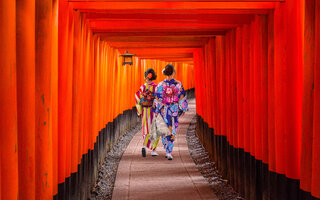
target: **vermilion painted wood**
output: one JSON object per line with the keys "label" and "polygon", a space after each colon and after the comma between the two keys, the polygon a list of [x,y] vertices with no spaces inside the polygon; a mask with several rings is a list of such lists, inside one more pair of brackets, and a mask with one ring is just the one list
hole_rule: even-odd
{"label": "vermilion painted wood", "polygon": [[[113,85],[112,80],[112,78],[111,78],[113,74],[113,68],[110,68],[109,66],[108,71],[108,75],[107,77],[108,85],[107,89],[108,88],[107,94],[112,94]],[[112,100],[111,98],[107,98],[109,99],[108,107],[107,105],[108,110],[106,112],[108,116],[107,115],[108,122],[113,120],[112,116],[112,112],[110,112],[109,104],[110,105],[112,105]],[[113,51],[108,54],[108,58],[106,59],[110,60],[113,60]],[[133,93],[135,93],[134,90]],[[131,101],[134,102],[134,100]]]}
{"label": "vermilion painted wood", "polygon": [[[159,74],[167,62],[180,61],[191,63],[194,57],[196,82],[198,112],[219,135],[221,123],[221,133],[228,135],[228,141],[235,147],[243,147],[258,159],[262,159],[264,163],[268,163],[270,170],[298,179],[301,170],[301,187],[313,192],[313,196],[318,196],[319,185],[317,124],[302,120],[306,113],[317,116],[317,107],[312,108],[312,102],[302,104],[302,85],[305,92],[312,91],[312,69],[304,67],[302,63],[303,0],[294,2],[279,3],[269,2],[166,2],[73,2],[69,4],[81,10],[74,11],[61,1],[61,16],[65,17],[59,21],[59,117],[59,159],[59,183],[63,182],[71,173],[76,171],[82,155],[92,148],[99,130],[120,113],[133,106],[133,97],[118,99],[124,91],[129,94],[136,90],[133,84],[138,87],[143,81],[143,71],[153,64]],[[44,193],[39,193],[45,197],[55,194],[54,183],[55,160],[50,160],[55,158],[54,132],[56,96],[55,81],[56,76],[54,58],[55,25],[45,24],[38,18],[37,25],[45,28],[36,33],[40,36],[41,32],[49,32],[45,42],[37,42],[38,62],[38,74],[51,74],[52,80],[37,77],[37,82],[46,83],[36,87],[44,90],[45,103],[50,103],[50,114],[44,117],[39,99],[40,89],[36,92],[38,115],[52,128],[47,128],[49,135],[46,139],[53,145],[50,150],[38,139],[37,150],[41,152],[36,169],[49,169],[50,188]],[[136,66],[140,65],[139,80],[135,80],[132,75],[137,75],[133,68],[123,67],[117,51],[109,47],[135,51],[140,58],[157,59],[157,61],[139,59]],[[301,141],[300,134],[301,125],[303,131],[310,131],[310,125],[314,126],[313,140],[302,140],[303,145],[313,149],[313,157],[300,150]],[[7,161],[13,161],[6,155],[2,155],[1,164],[1,188],[17,183],[17,179],[8,180],[3,177]],[[177,71],[177,79],[188,82],[184,85],[191,85],[185,64],[175,63]],[[250,22],[253,13],[267,14],[276,6],[274,22],[271,14],[268,19],[264,16],[256,16],[257,20],[250,25],[239,26]],[[219,34],[227,33],[226,40],[215,39],[216,45],[213,49],[214,40],[202,40]],[[38,183],[43,181],[43,171],[39,170]],[[5,109],[12,109],[14,114],[19,103]],[[274,37],[275,51],[273,56],[273,27],[275,25]],[[9,145],[15,144],[13,138],[9,138]],[[308,76],[303,85],[302,74]],[[303,169],[299,167],[300,162],[307,165]],[[41,132],[48,133],[38,124]],[[73,17],[78,23],[74,28]],[[304,102],[311,101],[312,95],[309,100],[305,97]],[[14,192],[18,187],[9,187]],[[45,46],[44,50],[39,51],[40,46]],[[237,28],[237,34],[230,28]],[[85,17],[79,12],[86,11]],[[165,16],[161,21],[155,19]],[[220,20],[218,14],[224,14]],[[248,98],[246,103],[240,100]],[[247,109],[248,115],[242,115]],[[15,167],[8,172],[15,172]],[[8,173],[13,177],[18,174]],[[48,4],[55,5],[51,0]],[[5,64],[8,58],[3,58]],[[76,102],[73,106],[72,99]],[[314,113],[309,112],[310,108]]]}
{"label": "vermilion painted wood", "polygon": [[[281,1],[283,0],[206,0],[204,1],[213,2],[222,2],[226,3],[235,2],[248,2],[246,3],[255,2],[284,2],[287,0]],[[188,1],[182,0],[169,0],[171,1],[165,0],[141,0],[139,1],[154,2],[163,2],[161,1],[168,2],[178,2],[176,1],[190,2],[197,1],[195,0],[186,0]],[[69,0],[69,2],[87,2],[87,0]],[[106,2],[106,0],[92,0],[89,2]],[[126,1],[127,2],[129,0],[116,0],[116,2]],[[135,0],[130,0],[135,2],[137,1]]]}
{"label": "vermilion painted wood", "polygon": [[136,37],[132,36],[128,37],[112,37],[100,36],[101,40],[107,41],[108,43],[113,42],[124,42],[122,43],[131,42],[193,42],[191,41],[197,42],[195,41],[201,42],[207,39],[206,37],[195,37],[191,36],[187,37],[179,36],[170,36],[162,37],[164,36],[159,37],[151,36],[144,36]]}
{"label": "vermilion painted wood", "polygon": [[277,150],[276,153],[276,172],[281,174],[285,174],[285,166],[287,158],[286,159],[285,150],[286,145],[285,140],[285,128],[283,120],[286,120],[285,116],[286,109],[285,100],[282,99],[287,97],[286,84],[286,73],[282,68],[287,65],[286,48],[282,48],[287,46],[286,35],[287,28],[286,19],[287,21],[286,14],[287,12],[284,4],[279,4],[275,11],[274,31],[275,51],[275,63],[274,67],[275,71],[275,105],[275,126],[276,144],[275,146]]}
{"label": "vermilion painted wood", "polygon": [[184,53],[193,53],[194,49],[195,48],[147,48],[145,49],[119,49],[120,51],[124,51],[128,50],[131,53],[135,54],[139,57],[141,57],[137,55],[146,55],[151,54],[156,55],[167,54]]}
{"label": "vermilion painted wood", "polygon": [[0,115],[0,131],[1,165],[1,195],[2,199],[18,199],[19,195],[18,190],[18,141],[17,135],[18,131],[17,113],[16,72],[16,42],[15,38],[16,34],[16,6],[15,1],[1,1],[0,6],[1,10],[0,15],[0,24],[1,28],[0,33],[0,57],[2,65],[0,69],[0,90],[1,94],[0,103],[1,110]]}
{"label": "vermilion painted wood", "polygon": [[[87,149],[91,149],[91,151],[94,147],[94,144],[92,138],[92,107],[92,95],[91,97],[92,91],[91,93],[92,87],[92,67],[93,69],[91,62],[91,40],[92,34],[89,30],[86,24],[85,23],[83,27],[84,31],[84,46],[85,44],[84,53],[84,60],[85,58],[84,65],[84,74],[83,93],[85,110],[84,109],[85,124],[83,137],[87,137],[82,140],[86,139],[86,144],[82,145]],[[80,157],[79,160],[80,162]]]}
{"label": "vermilion painted wood", "polygon": [[159,30],[156,32],[148,30],[149,31],[143,31],[137,32],[128,30],[126,31],[116,31],[108,30],[108,32],[103,32],[95,31],[95,34],[101,35],[102,39],[107,41],[109,40],[103,38],[107,37],[127,37],[131,36],[136,37],[147,37],[154,36],[152,37],[159,36],[169,36],[194,37],[211,37],[217,35],[223,35],[227,32],[226,31],[220,30],[212,30],[202,31],[196,30],[192,31],[176,30],[178,31],[169,30],[161,29],[163,30]]}
{"label": "vermilion painted wood", "polygon": [[17,18],[17,35],[16,39],[17,51],[17,91],[18,133],[19,175],[19,199],[35,199],[35,28],[35,0],[31,1],[19,1],[16,6]]}
{"label": "vermilion painted wood", "polygon": [[226,71],[227,79],[226,77],[227,83],[227,107],[227,133],[229,138],[228,140],[230,145],[233,145],[233,129],[232,124],[233,126],[232,117],[232,79],[231,81],[232,75],[231,77],[232,71],[232,50],[233,46],[232,39],[232,33],[230,30],[227,35],[227,38],[226,43],[227,41],[226,47],[227,51],[226,56],[227,63],[226,64]]}
{"label": "vermilion painted wood", "polygon": [[[67,155],[66,159],[67,159],[66,165],[67,165],[66,173],[66,177],[68,177],[73,173],[77,171],[78,161],[82,158],[78,158],[85,152],[82,139],[83,140],[82,136],[84,132],[82,128],[84,121],[82,121],[83,113],[82,101],[84,100],[82,94],[83,91],[82,86],[83,76],[82,78],[83,70],[83,66],[82,43],[83,45],[82,36],[82,22],[80,17],[80,13],[76,11],[71,11],[69,18],[72,19],[73,17],[74,24],[73,45],[70,60],[70,66],[73,70],[72,87],[72,132],[67,133]],[[80,150],[81,153],[79,153],[79,148]]]}
{"label": "vermilion painted wood", "polygon": [[[206,118],[205,101],[206,96],[205,95],[206,90],[205,89],[205,81],[206,81],[205,79],[201,79],[200,85],[201,87],[200,86],[201,94],[201,100],[202,98],[201,105],[202,115]],[[199,58],[201,59],[200,64],[201,68],[200,69],[199,78],[204,77],[205,75],[205,70],[204,72],[205,66],[205,55],[204,48],[201,49],[203,50],[199,52],[201,53]]]}
{"label": "vermilion painted wood", "polygon": [[205,9],[234,10],[239,10],[246,9],[244,10],[253,9],[274,9],[277,3],[271,2],[232,2],[228,3],[222,2],[70,2],[70,6],[74,9],[89,9],[89,10],[93,9],[97,11],[100,10],[117,10],[122,9],[131,10],[144,9],[142,10],[149,9],[157,10],[162,9],[175,9],[173,10],[182,9],[197,10],[201,9]]}
{"label": "vermilion painted wood", "polygon": [[221,95],[221,129],[222,135],[226,136],[226,70],[225,66],[226,62],[226,40],[225,36],[218,36],[216,37],[219,38],[221,37],[221,66],[220,77]]}
{"label": "vermilion painted wood", "polygon": [[214,83],[216,79],[215,76],[216,67],[215,60],[215,39],[211,37],[206,46],[207,46],[206,58],[207,60],[207,69],[206,73],[207,79],[207,87],[206,91],[210,93],[210,97],[208,94],[207,97],[207,105],[208,109],[206,110],[210,110],[213,112],[208,112],[207,115],[210,129],[211,128],[216,128],[215,124],[216,104],[215,84]]}
{"label": "vermilion painted wood", "polygon": [[107,20],[118,21],[120,22],[124,20],[138,20],[142,21],[157,20],[152,22],[156,23],[160,21],[174,21],[182,23],[190,22],[191,21],[201,23],[208,23],[231,24],[236,24],[249,23],[254,17],[254,15],[246,14],[204,14],[191,12],[183,14],[179,13],[180,14],[171,13],[173,14],[161,13],[145,13],[136,11],[138,13],[108,13],[104,12],[98,13],[94,12],[90,13],[90,12],[85,14],[86,18],[90,21],[98,21],[100,20],[105,21]]}
{"label": "vermilion painted wood", "polygon": [[220,135],[222,134],[221,129],[221,118],[222,114],[221,107],[221,80],[220,80],[222,64],[222,56],[221,56],[223,52],[222,51],[221,37],[220,36],[215,38],[215,42],[216,60],[216,75],[215,73],[216,78],[216,82],[214,83],[216,86],[216,114],[215,112],[216,121],[215,134]]}
{"label": "vermilion painted wood", "polygon": [[57,0],[52,0],[52,20],[53,18],[52,27],[52,50],[51,54],[52,54],[51,60],[52,64],[52,77],[51,81],[52,87],[52,110],[51,114],[52,124],[52,140],[53,156],[52,160],[53,164],[52,170],[53,170],[52,174],[53,178],[53,195],[57,195],[58,191],[58,148],[59,150],[58,143],[58,117],[59,119],[58,110],[58,101],[59,91],[58,86],[59,82],[58,77],[59,77],[58,58],[59,45],[58,40],[58,31],[59,1]]}
{"label": "vermilion painted wood", "polygon": [[205,91],[210,94],[208,95],[206,95],[205,98],[205,104],[208,109],[205,110],[206,121],[208,122],[208,126],[211,128],[213,128],[212,123],[212,118],[211,120],[212,114],[209,110],[213,111],[212,109],[212,105],[213,105],[215,100],[213,100],[210,104],[210,105],[208,104],[212,98],[212,94],[213,95],[211,91],[212,88],[210,83],[209,82],[209,77],[212,78],[210,75],[211,68],[210,64],[209,51],[209,45],[210,44],[206,43],[204,49],[205,47],[205,55],[204,53],[205,59],[205,66],[204,70],[205,84]]}
{"label": "vermilion painted wood", "polygon": [[312,177],[311,194],[316,197],[320,199],[320,133],[320,104],[319,106],[320,98],[320,62],[319,58],[320,54],[320,36],[319,38],[320,28],[319,24],[320,20],[320,3],[317,1],[315,1],[315,55],[314,78],[314,107],[313,120],[314,118],[313,127],[313,140],[312,171]]}
{"label": "vermilion painted wood", "polygon": [[201,43],[197,42],[177,42],[173,43],[169,42],[155,43],[151,42],[137,43],[133,42],[129,44],[127,43],[110,43],[110,46],[114,48],[120,48],[124,49],[137,48],[143,49],[144,48],[201,48]]}
{"label": "vermilion painted wood", "polygon": [[237,109],[236,98],[237,100],[236,87],[236,31],[234,28],[231,32],[231,41],[230,39],[231,44],[231,48],[230,50],[231,54],[231,59],[230,68],[231,66],[230,73],[230,80],[231,102],[231,145],[233,145],[233,147],[238,148],[238,142],[237,123]]}
{"label": "vermilion painted wood", "polygon": [[302,112],[301,147],[301,162],[300,175],[301,173],[300,182],[300,187],[305,191],[311,191],[312,169],[312,157],[313,135],[313,124],[314,102],[314,77],[315,55],[315,2],[316,1],[312,0],[305,3],[305,17],[304,24],[305,28],[304,39],[304,55],[303,78],[303,108]]}
{"label": "vermilion painted wood", "polygon": [[[78,93],[78,98],[77,100],[79,104],[79,119],[78,126],[79,132],[78,136],[76,136],[78,140],[78,146],[79,150],[78,151],[78,155],[74,157],[79,159],[80,162],[80,157],[88,152],[89,147],[88,146],[88,142],[89,132],[87,129],[88,124],[87,118],[88,120],[88,114],[86,111],[86,107],[89,106],[85,103],[88,98],[85,98],[85,92],[86,92],[84,87],[85,83],[85,69],[86,61],[85,54],[86,48],[85,44],[86,44],[85,38],[87,37],[86,30],[84,22],[85,19],[81,17],[77,10],[77,14],[72,15],[79,19],[75,19],[75,27],[77,26],[76,21],[77,20],[78,20],[79,26],[79,39],[78,44],[79,50],[79,56],[78,58],[80,62],[78,68],[78,72],[75,73],[76,67],[74,66],[74,79],[77,75],[79,78],[77,85],[78,90],[77,95]],[[76,139],[72,136],[71,141]],[[74,63],[76,58],[74,55]],[[72,158],[73,154],[72,156],[71,154],[71,160]],[[95,134],[99,134],[98,132]],[[74,133],[72,134],[76,134],[78,133]],[[80,150],[81,153],[79,153]],[[75,53],[75,48],[74,51]]]}
{"label": "vermilion painted wood", "polygon": [[[98,38],[94,36],[93,39],[92,37],[94,47],[93,52],[93,64],[92,69],[93,67],[93,71],[92,80],[93,78],[92,84],[93,88],[92,89],[92,103],[93,101],[92,108],[92,131],[91,135],[92,139],[91,140],[92,142],[95,141],[95,136],[97,131],[100,131],[97,129],[99,129],[97,117],[98,111],[98,95],[97,86],[98,82],[97,75],[98,66],[97,61],[98,43]],[[81,153],[82,155],[82,150]]]}
{"label": "vermilion painted wood", "polygon": [[231,88],[230,84],[231,64],[230,59],[231,61],[231,54],[230,56],[231,46],[231,41],[230,43],[231,38],[231,34],[229,31],[226,35],[226,133],[227,139],[230,143],[231,137],[231,115]]}
{"label": "vermilion painted wood", "polygon": [[244,25],[242,35],[242,58],[243,78],[243,128],[244,144],[244,148],[245,152],[250,152],[250,122],[250,91],[250,26],[248,25]]}
{"label": "vermilion painted wood", "polygon": [[273,172],[277,171],[276,170],[276,158],[275,151],[276,153],[275,140],[275,93],[274,70],[274,14],[270,14],[268,17],[268,159],[269,169]]}
{"label": "vermilion painted wood", "polygon": [[101,14],[105,13],[112,14],[123,14],[121,15],[128,14],[177,14],[187,14],[189,15],[190,13],[197,14],[211,14],[215,15],[222,14],[229,14],[234,15],[245,14],[243,15],[252,14],[267,14],[272,12],[273,8],[269,8],[269,9],[265,8],[249,9],[221,9],[217,8],[213,9],[207,8],[209,9],[192,9],[194,8],[186,9],[173,8],[171,9],[161,9],[161,8],[154,10],[156,9],[105,9],[101,10],[93,9],[87,9],[83,8],[85,9],[80,9],[81,12],[87,14],[96,14],[101,13]]}
{"label": "vermilion painted wood", "polygon": [[[179,58],[177,57],[188,58],[192,58],[193,54],[191,53],[179,53],[181,52],[173,53],[169,54],[171,53],[162,52],[164,53],[160,53],[156,55],[150,54],[152,53],[147,53],[137,54],[137,56],[140,55],[139,57],[160,57],[158,58],[165,57],[175,57]],[[165,51],[165,49],[162,50]]]}
{"label": "vermilion painted wood", "polygon": [[67,56],[68,54],[67,65],[70,70],[68,73],[69,81],[67,85],[71,88],[68,88],[70,94],[68,94],[69,99],[68,100],[68,112],[70,112],[68,118],[69,125],[68,130],[70,130],[70,132],[66,132],[65,135],[66,144],[65,159],[66,159],[65,164],[65,178],[69,178],[71,171],[71,146],[72,146],[71,142],[73,131],[73,117],[74,119],[73,112],[73,89],[75,86],[73,85],[74,81],[74,71],[73,67],[74,59],[74,55],[75,31],[75,17],[73,14],[73,10],[69,9],[68,8],[68,13],[67,11],[69,21],[68,22],[68,30],[69,28],[68,35],[68,51]]}
{"label": "vermilion painted wood", "polygon": [[261,61],[262,51],[262,32],[261,28],[262,24],[261,20],[262,20],[260,16],[256,16],[254,24],[254,57],[253,56],[254,62],[254,71],[253,69],[254,77],[254,91],[253,89],[254,97],[254,122],[253,120],[254,126],[255,150],[255,158],[259,160],[262,160],[262,145],[261,128],[262,119],[261,106],[262,108],[261,100],[262,102],[261,95],[261,71],[262,65]]}
{"label": "vermilion painted wood", "polygon": [[260,25],[261,34],[260,38],[261,44],[261,109],[261,142],[261,154],[263,163],[267,164],[268,162],[268,151],[269,153],[268,146],[268,19],[266,15],[262,15],[260,16],[261,20],[261,27]]}
{"label": "vermilion painted wood", "polygon": [[197,82],[195,82],[196,92],[195,94],[197,99],[199,99],[199,101],[197,101],[197,114],[198,112],[201,116],[202,115],[201,102],[202,102],[201,95],[201,87],[200,85],[201,79],[198,79],[200,75],[201,63],[201,49],[196,49],[193,54],[195,69],[195,79],[200,80]]}
{"label": "vermilion painted wood", "polygon": [[[287,144],[285,154],[287,159],[286,166],[286,176],[293,179],[300,179],[300,167],[301,145],[301,133],[302,111],[302,100],[303,74],[303,33],[304,15],[303,17],[304,9],[304,0],[298,0],[294,2],[287,2],[288,16],[290,16],[290,21],[288,17],[288,30],[286,38],[288,41],[287,58],[287,65],[282,67],[282,69],[286,74],[286,76],[281,77],[286,79],[286,83],[282,83],[286,88],[287,93],[286,97],[282,99],[287,109],[285,113],[285,133]],[[295,151],[291,150],[295,149]]]}
{"label": "vermilion painted wood", "polygon": [[242,48],[243,32],[243,28],[239,26],[236,30],[236,86],[237,100],[236,98],[237,106],[237,130],[238,135],[237,137],[239,148],[244,148],[244,128],[243,130],[244,120],[243,101],[244,97],[243,96],[243,73]]}
{"label": "vermilion painted wood", "polygon": [[72,41],[71,38],[68,41],[69,33],[69,20],[68,5],[63,1],[59,1],[59,16],[58,27],[59,31],[58,40],[59,41],[58,62],[59,69],[58,74],[59,79],[58,82],[59,86],[58,88],[59,92],[58,101],[58,133],[59,131],[58,138],[58,183],[63,183],[65,179],[65,172],[66,168],[65,164],[66,160],[66,134],[71,132],[72,118],[72,68],[68,66],[68,60],[69,56],[64,56],[68,54],[69,50],[68,46],[70,41]]}
{"label": "vermilion painted wood", "polygon": [[186,63],[191,63],[192,65],[193,61],[193,58],[159,58],[155,57],[153,60],[155,59],[156,60],[169,62],[173,62]]}
{"label": "vermilion painted wood", "polygon": [[211,52],[212,52],[210,57],[211,65],[209,66],[211,69],[211,74],[212,80],[209,79],[209,80],[211,84],[211,89],[212,97],[214,100],[212,106],[212,113],[210,113],[211,115],[212,127],[215,129],[217,129],[217,118],[218,113],[217,104],[217,83],[216,85],[217,80],[216,73],[217,75],[217,71],[216,56],[217,58],[216,51],[216,44],[215,37],[210,39],[212,40],[210,41],[209,42],[210,48],[212,49]]}
{"label": "vermilion painted wood", "polygon": [[255,143],[254,124],[254,107],[255,103],[254,92],[254,84],[255,86],[254,77],[254,59],[253,59],[255,54],[254,53],[254,41],[255,43],[254,36],[255,38],[254,29],[254,23],[255,25],[254,20],[250,25],[250,65],[249,72],[250,70],[249,84],[250,86],[249,91],[250,113],[250,153],[253,157],[255,154]]}
{"label": "vermilion painted wood", "polygon": [[[1,181],[2,183],[1,174],[1,162],[2,162],[0,158],[0,188],[1,188]],[[1,189],[0,190],[0,199],[2,199],[2,194]]]}
{"label": "vermilion painted wood", "polygon": [[145,30],[136,29],[126,30],[115,30],[111,29],[99,30],[93,29],[91,28],[92,32],[99,35],[104,36],[200,36],[204,37],[207,36],[224,35],[228,29],[222,28],[218,29],[209,29],[193,30],[173,29],[159,29],[155,30],[151,29]]}
{"label": "vermilion painted wood", "polygon": [[[93,36],[91,32],[90,35],[90,41],[89,39],[90,45],[89,54],[90,60],[89,64],[91,66],[89,70],[90,75],[89,79],[88,84],[90,84],[88,93],[90,104],[88,105],[92,105],[95,103],[94,94],[94,80],[95,61],[94,59],[95,41]],[[90,149],[92,150],[94,147],[93,136],[91,136],[95,133],[94,118],[94,106],[90,106],[90,112],[89,110],[90,120],[90,128],[89,133],[88,131],[89,136],[88,140]]]}
{"label": "vermilion painted wood", "polygon": [[186,22],[182,22],[170,20],[166,21],[156,20],[157,21],[152,20],[144,21],[137,20],[125,21],[120,22],[115,20],[111,20],[105,21],[100,20],[98,21],[89,21],[89,27],[95,31],[95,32],[99,31],[99,32],[103,31],[112,30],[112,31],[119,30],[137,30],[141,31],[160,30],[164,28],[168,30],[181,30],[185,31],[188,30],[211,29],[219,29],[217,30],[226,29],[230,29],[235,27],[239,24],[235,23],[214,23],[206,22],[202,23],[190,21]]}
{"label": "vermilion painted wood", "polygon": [[35,27],[36,32],[35,41],[36,48],[35,71],[35,83],[36,87],[35,94],[36,137],[35,144],[35,160],[36,164],[35,185],[35,192],[38,199],[51,199],[53,194],[52,154],[53,156],[52,147],[52,121],[50,117],[52,110],[51,82],[52,70],[51,54],[52,48],[51,44],[52,42],[52,0],[36,0],[35,3],[36,16]]}

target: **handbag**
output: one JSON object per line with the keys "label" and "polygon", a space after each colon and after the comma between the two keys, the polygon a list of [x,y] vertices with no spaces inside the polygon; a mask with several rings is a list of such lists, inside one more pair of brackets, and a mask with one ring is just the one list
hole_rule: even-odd
{"label": "handbag", "polygon": [[153,118],[152,122],[151,129],[150,139],[152,140],[156,140],[158,137],[163,136],[167,136],[172,134],[170,130],[167,126],[167,125],[164,121],[161,115],[159,113],[158,116],[154,118]]}

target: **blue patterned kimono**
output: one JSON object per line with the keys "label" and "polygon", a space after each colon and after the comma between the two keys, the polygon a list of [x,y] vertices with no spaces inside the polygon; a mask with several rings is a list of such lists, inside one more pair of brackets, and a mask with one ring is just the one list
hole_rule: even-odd
{"label": "blue patterned kimono", "polygon": [[169,80],[165,79],[164,81],[160,82],[156,88],[155,93],[156,99],[155,97],[153,109],[155,113],[160,113],[163,118],[164,122],[165,122],[172,133],[173,134],[162,138],[162,142],[165,149],[167,153],[171,153],[173,148],[176,135],[178,127],[178,119],[184,112],[188,111],[188,105],[187,100],[185,95],[185,91],[181,83],[182,82],[177,81],[174,79]]}

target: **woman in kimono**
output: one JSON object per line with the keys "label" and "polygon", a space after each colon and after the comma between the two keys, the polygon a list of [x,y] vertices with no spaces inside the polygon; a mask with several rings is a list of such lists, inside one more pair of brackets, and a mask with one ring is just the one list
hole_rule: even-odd
{"label": "woman in kimono", "polygon": [[176,73],[173,65],[168,64],[163,71],[163,74],[167,76],[167,77],[164,81],[160,82],[156,88],[156,93],[155,91],[156,98],[154,101],[154,111],[156,115],[160,114],[171,132],[171,135],[166,136],[162,137],[162,141],[164,148],[166,151],[166,159],[171,160],[174,158],[171,154],[173,149],[175,138],[177,133],[178,125],[178,118],[184,114],[188,109],[188,105],[187,100],[185,95],[185,91],[180,81],[175,80],[174,77]]}
{"label": "woman in kimono", "polygon": [[142,156],[146,158],[146,148],[149,148],[151,151],[151,155],[154,156],[158,156],[156,149],[159,141],[159,137],[154,141],[153,142],[150,138],[150,131],[154,113],[153,113],[152,109],[153,103],[155,96],[155,89],[157,85],[153,82],[157,77],[157,76],[154,70],[150,68],[145,73],[145,82],[136,93],[135,96],[137,111],[139,116],[142,116],[142,127],[143,139]]}

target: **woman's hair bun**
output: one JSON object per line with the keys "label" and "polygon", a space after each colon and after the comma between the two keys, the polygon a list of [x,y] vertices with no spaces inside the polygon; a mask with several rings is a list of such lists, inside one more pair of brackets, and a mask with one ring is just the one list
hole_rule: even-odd
{"label": "woman's hair bun", "polygon": [[163,69],[163,74],[167,76],[171,76],[175,70],[173,65],[172,64],[168,64],[168,66],[167,64],[164,70]]}
{"label": "woman's hair bun", "polygon": [[[149,69],[145,71],[145,78],[148,78],[150,81],[155,80],[156,80],[157,76],[154,70],[155,69],[150,68]],[[151,78],[150,75],[150,74],[152,74]]]}

